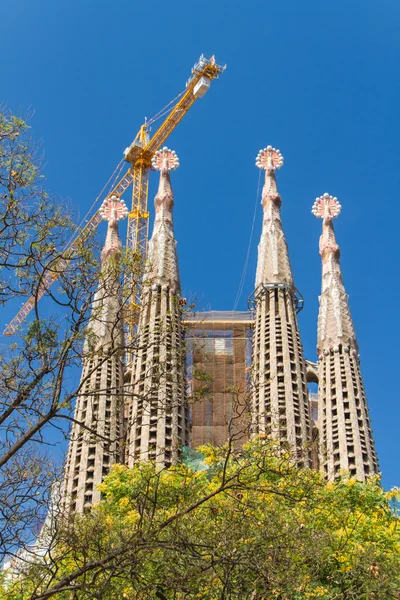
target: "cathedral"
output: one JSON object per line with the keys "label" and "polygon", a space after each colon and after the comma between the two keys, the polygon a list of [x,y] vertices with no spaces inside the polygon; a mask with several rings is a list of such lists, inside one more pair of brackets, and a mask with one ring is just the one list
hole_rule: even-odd
{"label": "cathedral", "polygon": [[[254,289],[248,311],[216,311],[191,313],[184,308],[173,223],[174,199],[170,173],[180,165],[176,153],[164,147],[153,156],[153,168],[159,171],[159,188],[154,200],[155,216],[141,291],[140,313],[132,361],[127,361],[125,355],[123,298],[119,268],[122,246],[117,223],[128,214],[122,199],[115,196],[103,202],[101,213],[109,225],[101,259],[101,277],[94,299],[84,351],[81,383],[77,399],[64,476],[63,502],[69,511],[82,513],[100,500],[98,485],[115,462],[132,466],[138,461],[153,460],[162,468],[179,462],[184,446],[194,448],[205,443],[222,444],[231,438],[236,447],[253,436],[269,437],[291,452],[299,467],[320,469],[328,480],[334,480],[344,469],[361,481],[378,471],[377,461],[360,366],[358,346],[340,265],[340,249],[336,241],[333,221],[342,210],[337,198],[324,194],[315,201],[311,212],[323,221],[319,248],[322,264],[322,284],[319,305],[317,345],[318,361],[314,363],[304,358],[297,317],[303,301],[295,285],[280,212],[281,202],[275,173],[284,164],[280,151],[269,146],[259,152],[255,165],[266,173],[261,199],[263,216]],[[318,383],[318,394],[308,392],[308,383]]]}

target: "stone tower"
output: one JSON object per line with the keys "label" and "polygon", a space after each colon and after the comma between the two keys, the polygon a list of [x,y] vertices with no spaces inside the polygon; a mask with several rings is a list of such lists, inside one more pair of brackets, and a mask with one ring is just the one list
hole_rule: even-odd
{"label": "stone tower", "polygon": [[170,171],[179,167],[176,153],[164,148],[153,157],[153,167],[160,172],[159,188],[155,198],[155,219],[153,232],[149,242],[148,263],[144,277],[137,343],[132,372],[131,399],[128,417],[128,438],[126,463],[131,466],[138,460],[154,460],[161,466],[169,466],[179,460],[181,446],[188,443],[189,434],[188,417],[185,401],[185,351],[182,333],[180,295],[181,289],[173,226],[173,194],[170,182]]}
{"label": "stone tower", "polygon": [[340,264],[340,249],[336,242],[332,219],[339,215],[341,207],[337,199],[325,194],[315,201],[312,211],[314,215],[322,219],[322,231],[319,248],[322,261],[322,286],[318,324],[319,388],[319,415],[321,451],[320,464],[323,471],[329,480],[339,476],[341,469],[349,470],[352,475],[363,481],[367,476],[377,472],[377,462],[359,360],[358,347],[347,295],[344,287]]}
{"label": "stone tower", "polygon": [[283,231],[280,212],[281,199],[277,190],[275,171],[282,166],[283,160],[279,151],[269,146],[258,154],[256,164],[260,169],[265,169],[265,181],[262,193],[263,219],[261,238],[258,248],[258,258],[254,296],[255,312],[254,339],[253,343],[252,424],[253,433],[260,433],[268,435],[284,444],[288,443],[299,464],[306,466],[310,465],[308,449],[304,451],[310,439],[310,428],[305,366],[299,332],[296,309],[296,293],[289,258],[287,245]]}
{"label": "stone tower", "polygon": [[122,246],[118,231],[118,221],[127,216],[127,209],[122,200],[114,196],[105,200],[100,210],[104,219],[108,221],[108,229],[105,244],[101,254],[101,280],[95,295],[87,334],[84,346],[83,370],[76,404],[73,424],[65,471],[63,491],[63,503],[68,511],[82,513],[100,500],[100,493],[97,488],[113,463],[122,462],[123,456],[122,432],[123,408],[124,337],[121,304],[120,270],[118,264]]}

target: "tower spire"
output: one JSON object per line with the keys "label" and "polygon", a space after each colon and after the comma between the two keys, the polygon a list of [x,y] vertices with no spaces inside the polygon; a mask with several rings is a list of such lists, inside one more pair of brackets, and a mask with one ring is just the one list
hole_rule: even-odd
{"label": "tower spire", "polygon": [[103,219],[108,222],[107,232],[105,242],[101,254],[102,265],[104,266],[110,257],[116,257],[122,252],[122,243],[119,235],[118,226],[118,222],[122,219],[126,218],[128,211],[124,202],[116,196],[112,196],[104,201],[99,211]]}
{"label": "tower spire", "polygon": [[132,466],[137,460],[154,460],[161,466],[168,466],[178,460],[181,446],[188,443],[189,430],[187,409],[185,404],[184,349],[181,320],[180,297],[181,290],[172,213],[174,202],[169,173],[180,165],[175,152],[164,148],[155,154],[152,162],[153,168],[160,171],[160,179],[158,191],[155,197],[155,219],[153,231],[149,244],[148,263],[144,277],[138,333],[138,349],[135,355],[132,374],[132,399],[129,412],[129,438],[127,463]]}
{"label": "tower spire", "polygon": [[143,281],[161,285],[168,285],[173,294],[180,293],[180,281],[176,248],[177,244],[174,237],[173,214],[174,198],[170,178],[170,171],[179,168],[179,160],[175,152],[165,148],[155,154],[152,160],[152,165],[155,170],[159,170],[160,174],[158,191],[154,199],[155,211],[155,220],[152,235],[149,241],[148,267]]}
{"label": "tower spire", "polygon": [[281,200],[277,187],[275,172],[283,166],[283,158],[279,150],[269,146],[257,154],[256,166],[265,171],[265,179],[262,192],[263,220],[261,239],[258,248],[258,258],[255,287],[267,283],[285,283],[293,287],[293,278],[289,258],[287,245],[283,231],[280,212]]}
{"label": "tower spire", "polygon": [[120,272],[118,261],[122,248],[122,244],[118,230],[118,221],[126,217],[128,212],[125,203],[115,195],[104,201],[100,210],[103,219],[109,222],[105,243],[101,253],[101,277],[94,299],[84,349],[82,375],[76,405],[65,471],[63,491],[63,501],[67,511],[82,513],[100,500],[100,493],[97,488],[113,464],[123,460],[122,446],[124,345],[120,280]]}
{"label": "tower spire", "polygon": [[361,375],[357,341],[347,295],[344,286],[340,263],[340,249],[336,241],[332,220],[340,215],[341,207],[337,199],[326,193],[315,200],[311,213],[322,220],[322,234],[320,238],[319,249],[322,261],[322,286],[318,324],[319,386],[319,418],[322,424],[321,433],[321,466],[329,480],[337,477],[343,468],[362,481],[369,475],[377,472],[377,462],[364,387]]}
{"label": "tower spire", "polygon": [[318,353],[320,357],[324,350],[329,350],[341,343],[350,347],[357,353],[358,347],[346,292],[344,287],[340,264],[340,249],[336,241],[333,223],[333,219],[340,215],[341,207],[337,199],[326,193],[315,200],[312,211],[315,216],[322,219],[322,234],[320,238],[319,249],[322,260],[322,290],[320,300],[320,308],[318,326]]}
{"label": "tower spire", "polygon": [[284,164],[280,151],[269,146],[258,153],[255,166],[265,170],[265,181],[262,194],[263,216],[262,232],[258,250],[258,259],[256,275],[256,288],[254,293],[255,311],[255,325],[253,353],[252,427],[254,433],[265,433],[283,445],[288,444],[300,465],[310,466],[309,452],[306,448],[310,438],[309,408],[305,366],[300,339],[296,310],[296,293],[289,258],[287,245],[283,231],[280,212],[281,199],[277,189],[275,171]]}

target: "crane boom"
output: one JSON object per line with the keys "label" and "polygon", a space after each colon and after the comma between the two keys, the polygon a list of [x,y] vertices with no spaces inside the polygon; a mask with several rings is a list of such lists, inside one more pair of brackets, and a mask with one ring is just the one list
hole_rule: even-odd
{"label": "crane boom", "polygon": [[[120,197],[133,183],[132,208],[128,216],[127,249],[144,262],[147,254],[148,228],[148,177],[153,155],[166,140],[196,100],[204,95],[208,89],[211,81],[219,76],[227,68],[216,64],[214,57],[207,59],[202,55],[192,70],[192,74],[181,97],[151,139],[149,139],[149,124],[142,125],[132,144],[125,152],[125,159],[132,165],[109,193],[107,197],[114,195]],[[48,290],[52,283],[58,279],[79,246],[91,232],[95,230],[101,220],[98,209],[69,246],[63,253],[62,257],[54,261],[43,278],[35,294],[31,296],[4,330],[4,335],[13,335],[17,327],[22,323],[38,301]],[[139,305],[140,283],[134,281],[133,274],[126,276],[125,285],[133,299],[131,304],[132,310],[128,313],[133,316],[128,317],[128,328],[131,335],[136,319],[137,309]]]}
{"label": "crane boom", "polygon": [[[219,77],[226,68],[216,64],[214,57],[207,59],[202,55],[192,70],[192,76],[187,82],[185,91],[168,116],[150,140],[148,140],[148,128],[146,124],[142,126],[133,143],[126,151],[125,158],[134,165],[134,182],[132,198],[132,209],[128,216],[127,247],[143,265],[147,255],[148,231],[149,223],[148,200],[148,175],[154,153],[158,150],[198,98],[204,96],[212,80]],[[128,346],[133,337],[135,325],[137,321],[140,302],[141,285],[131,272],[125,279],[126,296],[131,298],[130,307],[126,314],[128,334]]]}
{"label": "crane boom", "polygon": [[12,336],[17,327],[22,323],[38,301],[39,301],[48,290],[52,283],[57,280],[65,269],[68,262],[73,256],[78,247],[89,237],[90,233],[96,229],[102,219],[101,214],[97,211],[88,222],[71,244],[65,251],[63,255],[58,258],[49,266],[40,283],[35,294],[28,299],[17,314],[7,326],[3,333],[5,335]]}

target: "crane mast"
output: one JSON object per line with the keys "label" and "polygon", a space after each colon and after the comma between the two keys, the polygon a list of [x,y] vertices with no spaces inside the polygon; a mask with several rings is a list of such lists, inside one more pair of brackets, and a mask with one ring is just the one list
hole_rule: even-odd
{"label": "crane mast", "polygon": [[[125,160],[131,164],[124,176],[114,185],[107,197],[115,196],[120,197],[133,184],[133,189],[131,210],[128,215],[127,248],[133,260],[143,267],[147,256],[148,231],[149,227],[148,196],[148,180],[152,157],[172,132],[197,99],[203,97],[210,86],[211,81],[219,77],[227,67],[216,64],[214,56],[208,59],[202,55],[192,69],[192,73],[180,98],[170,111],[168,115],[153,136],[149,139],[149,126],[152,121],[142,125],[133,142],[125,151]],[[4,335],[13,335],[18,326],[22,324],[37,302],[48,290],[52,283],[58,279],[76,250],[102,220],[97,208],[95,213],[69,246],[61,253],[59,258],[49,264],[35,295],[30,297],[4,331]],[[139,309],[141,282],[131,269],[124,282],[125,294],[129,300],[127,314],[128,341],[132,339]]]}
{"label": "crane mast", "polygon": [[[128,216],[127,248],[143,268],[147,253],[149,221],[148,202],[148,176],[152,157],[165,141],[194,103],[197,98],[204,96],[212,80],[220,75],[225,68],[216,64],[213,56],[209,61],[203,55],[193,68],[191,77],[187,83],[185,92],[162,124],[151,139],[148,138],[148,128],[146,124],[142,126],[133,144],[126,150],[125,159],[134,164],[134,178],[132,200],[132,209]],[[133,338],[135,324],[137,323],[140,304],[141,285],[139,280],[134,281],[133,272],[126,277],[125,286],[126,292],[132,296],[127,318],[128,342]]]}

